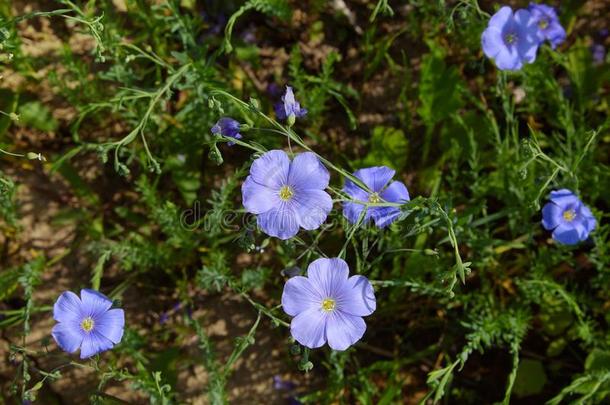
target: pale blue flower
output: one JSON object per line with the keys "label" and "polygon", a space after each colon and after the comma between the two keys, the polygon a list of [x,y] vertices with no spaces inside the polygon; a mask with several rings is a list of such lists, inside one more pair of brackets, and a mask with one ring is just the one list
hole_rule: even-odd
{"label": "pale blue flower", "polygon": [[372,314],[376,308],[376,300],[372,286],[368,279],[360,274],[349,277],[349,269],[347,263],[339,258],[320,258],[310,264],[307,270],[307,277],[297,276],[290,278],[285,284],[282,296],[282,307],[287,314],[293,317],[290,328],[292,337],[301,344],[309,348],[317,348],[323,346],[327,342],[332,349],[343,351],[361,339],[365,332],[366,325],[362,317]]}
{"label": "pale blue flower", "polygon": [[366,209],[363,220],[365,224],[372,218],[378,228],[384,228],[397,220],[401,212],[398,207],[385,206],[372,206],[366,207],[363,203],[396,203],[401,204],[410,200],[410,197],[406,186],[401,181],[391,181],[396,171],[384,166],[377,166],[358,170],[354,172],[354,176],[362,181],[370,190],[370,192],[366,191],[350,180],[346,180],[343,191],[356,201],[348,201],[343,204],[343,215],[349,222],[353,224],[357,223],[364,209]]}
{"label": "pale blue flower", "polygon": [[529,11],[522,9],[514,13],[510,7],[506,6],[501,8],[498,12],[491,17],[487,28],[482,35],[482,47],[486,56],[494,60],[497,67],[501,70],[520,70],[525,63],[530,63],[534,62],[538,48],[540,42],[538,38],[538,29]]}
{"label": "pale blue flower", "polygon": [[[211,132],[216,135],[221,135],[227,137],[238,139],[242,139],[242,135],[239,133],[240,129],[240,122],[228,117],[224,117],[219,119],[215,125],[211,128]],[[235,142],[228,142],[228,146],[233,146]]]}
{"label": "pale blue flower", "polygon": [[531,14],[531,17],[537,29],[537,35],[540,43],[546,40],[549,41],[553,49],[565,41],[566,37],[566,32],[560,22],[554,7],[542,4],[530,3],[528,10]]}
{"label": "pale blue flower", "polygon": [[96,291],[88,289],[82,289],[80,297],[69,291],[62,293],[54,305],[53,316],[58,323],[53,327],[52,336],[61,349],[69,353],[73,353],[80,348],[80,358],[84,359],[112,348],[122,340],[124,326],[124,313],[122,309],[111,309],[112,301],[102,294]]}
{"label": "pale blue flower", "polygon": [[305,108],[301,108],[300,103],[296,100],[291,86],[286,86],[286,91],[282,98],[282,102],[277,104],[275,107],[275,111],[278,119],[283,120],[293,120],[304,116],[307,114],[307,110]]}
{"label": "pale blue flower", "polygon": [[588,207],[582,203],[574,193],[567,189],[560,189],[562,190],[552,191],[549,198],[550,202],[545,205],[542,210],[542,224],[545,229],[552,230],[552,238],[561,244],[572,245],[587,239],[589,235],[596,227],[596,220]]}
{"label": "pale blue flower", "polygon": [[262,231],[269,235],[285,240],[297,235],[299,227],[308,230],[315,230],[325,221],[332,207],[332,200],[329,194],[324,191],[329,185],[330,174],[314,153],[309,152],[297,154],[292,163],[284,151],[280,150],[272,150],[264,154],[253,162],[250,170],[250,174],[242,186],[242,196],[243,204],[247,211],[257,215],[257,222]]}

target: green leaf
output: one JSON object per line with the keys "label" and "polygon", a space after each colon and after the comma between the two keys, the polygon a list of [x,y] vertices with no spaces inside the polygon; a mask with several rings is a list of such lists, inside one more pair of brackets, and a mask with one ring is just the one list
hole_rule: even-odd
{"label": "green leaf", "polygon": [[256,288],[263,288],[264,284],[270,273],[270,270],[267,268],[258,268],[254,269],[246,269],[242,274],[242,283],[245,289],[248,290]]}
{"label": "green leaf", "polygon": [[559,336],[564,333],[567,328],[574,322],[574,318],[570,312],[566,310],[565,306],[561,305],[561,302],[554,301],[557,303],[557,307],[550,307],[545,309],[540,315],[540,319],[542,323],[542,328],[548,335],[555,336]]}
{"label": "green leaf", "polygon": [[387,388],[381,397],[378,403],[376,404],[381,405],[387,405],[391,404],[396,403],[396,400],[400,397],[401,389],[400,385],[391,385],[391,386]]}
{"label": "green leaf", "polygon": [[99,290],[101,282],[101,279],[103,275],[104,266],[106,262],[111,256],[111,250],[106,250],[99,258],[93,270],[91,281],[93,290]]}
{"label": "green leaf", "polygon": [[389,127],[379,126],[374,128],[372,138],[369,145],[370,153],[360,162],[364,166],[371,166],[384,165],[399,170],[405,166],[408,155],[408,142],[402,130]]}
{"label": "green leaf", "polygon": [[514,386],[514,391],[516,395],[521,397],[533,395],[540,393],[547,381],[547,377],[543,366],[541,362],[537,360],[525,359],[520,361]]}
{"label": "green leaf", "polygon": [[575,89],[579,102],[584,104],[592,100],[600,87],[600,81],[603,77],[603,74],[598,73],[593,65],[591,52],[588,46],[584,45],[582,41],[578,41],[575,45],[571,47],[567,57],[567,66],[569,75]]}
{"label": "green leaf", "polygon": [[610,371],[610,351],[605,351],[598,349],[594,349],[587,357],[585,364],[585,370],[588,372],[606,371]]}
{"label": "green leaf", "polygon": [[419,88],[419,97],[421,104],[418,112],[428,127],[441,121],[457,111],[462,105],[460,77],[457,68],[453,66],[447,67],[441,52],[433,50],[434,51],[424,56],[422,64],[421,82]]}
{"label": "green leaf", "polygon": [[59,124],[55,118],[51,114],[48,108],[38,101],[34,101],[23,104],[19,107],[18,113],[20,118],[19,123],[23,126],[34,128],[46,132],[52,132],[57,130]]}
{"label": "green leaf", "polygon": [[13,292],[14,292],[18,285],[18,281],[20,273],[20,268],[15,268],[11,269],[5,270],[0,274],[0,301],[4,300],[10,297]]}
{"label": "green leaf", "polygon": [[201,185],[201,176],[200,172],[195,165],[185,160],[178,156],[173,156],[168,158],[165,165],[165,169],[171,171],[172,178],[185,201],[187,205],[192,205],[195,200],[197,199]]}

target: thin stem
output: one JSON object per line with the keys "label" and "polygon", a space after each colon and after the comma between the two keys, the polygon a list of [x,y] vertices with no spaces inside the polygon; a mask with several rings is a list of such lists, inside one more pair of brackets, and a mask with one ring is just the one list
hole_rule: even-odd
{"label": "thin stem", "polygon": [[171,65],[164,61],[158,56],[152,52],[150,54],[141,49],[136,45],[129,43],[123,42],[118,45],[135,51],[143,57],[161,66],[166,68],[170,72],[174,72],[174,68]]}
{"label": "thin stem", "polygon": [[7,150],[0,149],[0,153],[3,153],[10,156],[19,157],[24,157],[27,155],[23,154],[18,154],[6,151]]}
{"label": "thin stem", "polygon": [[125,137],[118,141],[107,143],[106,145],[115,147],[114,157],[115,163],[115,167],[119,167],[119,149],[132,142],[139,133],[143,140],[148,159],[154,164],[156,161],[152,155],[145,140],[143,132],[154,109],[161,98],[182,76],[191,66],[190,63],[183,65],[183,66],[169,77],[162,88],[153,93],[147,109],[143,117],[136,127]]}
{"label": "thin stem", "polygon": [[251,304],[261,313],[265,315],[278,324],[286,327],[290,327],[290,324],[283,320],[275,316],[268,308],[263,305],[256,302],[244,291],[239,294],[243,297]]}
{"label": "thin stem", "polygon": [[71,9],[60,9],[47,12],[34,12],[22,15],[15,18],[0,25],[0,28],[4,28],[12,24],[15,24],[28,19],[39,17],[44,17],[61,16],[70,13],[74,11]]}

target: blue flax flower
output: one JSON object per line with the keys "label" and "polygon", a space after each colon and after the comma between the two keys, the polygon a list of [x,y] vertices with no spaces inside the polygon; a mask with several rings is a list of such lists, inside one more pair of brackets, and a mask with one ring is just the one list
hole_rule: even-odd
{"label": "blue flax flower", "polygon": [[122,340],[124,325],[124,313],[122,309],[110,309],[113,303],[104,295],[94,290],[82,289],[80,298],[74,293],[69,291],[62,293],[54,305],[53,316],[58,323],[52,328],[52,335],[61,349],[69,353],[73,353],[80,348],[80,358],[84,359],[109,349]]}
{"label": "blue flax flower", "polygon": [[290,278],[285,284],[282,296],[282,307],[287,314],[293,317],[290,328],[292,337],[301,344],[309,348],[317,348],[322,346],[327,342],[333,350],[344,350],[361,339],[365,332],[366,325],[362,317],[372,314],[376,308],[376,301],[372,285],[366,277],[359,275],[349,276],[349,269],[347,263],[339,258],[320,258],[310,264],[307,270],[307,277],[297,276]]}
{"label": "blue flax flower", "polygon": [[284,151],[280,150],[272,150],[264,154],[253,162],[248,176],[242,186],[242,196],[243,204],[247,211],[257,215],[257,222],[259,226],[266,234],[285,240],[294,236],[298,233],[299,227],[309,230],[317,229],[326,219],[332,207],[332,199],[324,190],[328,187],[330,176],[329,172],[320,162],[316,155],[310,152],[297,154],[292,163]]}
{"label": "blue flax flower", "polygon": [[566,32],[560,22],[554,7],[542,4],[530,3],[528,10],[534,23],[537,28],[537,34],[539,42],[541,43],[548,39],[553,49],[565,41],[566,37]]}
{"label": "blue flax flower", "polygon": [[542,210],[542,224],[545,229],[554,231],[552,233],[553,239],[562,244],[573,245],[586,239],[596,226],[596,221],[589,208],[582,203],[570,190],[564,189],[552,191],[550,195],[550,202],[545,205]]}
{"label": "blue flax flower", "polygon": [[307,110],[301,107],[298,101],[296,100],[291,86],[286,86],[286,91],[282,98],[282,102],[275,105],[275,111],[278,119],[283,120],[288,120],[294,122],[295,118],[299,118],[304,116],[307,114]]}
{"label": "blue flax flower", "polygon": [[297,386],[295,383],[289,380],[284,380],[280,375],[277,375],[273,376],[273,385],[274,389],[279,390],[291,391],[295,389]]}
{"label": "blue flax flower", "polygon": [[593,60],[596,64],[600,64],[604,63],[606,52],[605,47],[601,44],[594,44],[591,49]]}
{"label": "blue flax flower", "polygon": [[534,62],[539,44],[538,33],[538,29],[529,11],[522,9],[514,13],[510,7],[505,6],[492,16],[485,31],[482,33],[482,47],[486,56],[494,60],[497,67],[501,70],[520,70],[524,63],[530,63]]}
{"label": "blue flax flower", "polygon": [[[215,125],[211,128],[211,132],[216,135],[221,135],[227,137],[238,139],[242,139],[242,135],[239,133],[240,129],[240,123],[232,118],[224,117],[219,119]],[[234,145],[234,142],[228,142],[229,147],[230,146]]]}
{"label": "blue flax flower", "polygon": [[[365,207],[364,203],[381,203],[385,202],[394,203],[402,203],[411,200],[406,186],[400,181],[391,181],[396,171],[384,166],[380,166],[357,170],[353,175],[362,181],[372,192],[367,192],[350,180],[346,180],[343,191],[354,199],[362,202],[345,202],[343,206],[343,213],[345,218],[352,224],[357,223],[363,210]],[[383,228],[389,225],[397,219],[400,215],[400,209],[396,207],[373,206],[366,208],[363,222],[366,223],[372,218],[377,226]]]}

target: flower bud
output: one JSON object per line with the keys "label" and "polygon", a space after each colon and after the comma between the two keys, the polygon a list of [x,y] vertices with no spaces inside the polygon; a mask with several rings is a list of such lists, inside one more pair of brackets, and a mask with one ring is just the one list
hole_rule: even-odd
{"label": "flower bud", "polygon": [[26,154],[26,158],[30,160],[33,160],[46,161],[46,157],[45,159],[41,154],[42,153],[29,152],[27,153]]}
{"label": "flower bud", "polygon": [[297,117],[293,114],[290,114],[287,118],[287,123],[289,127],[291,127],[295,124],[296,118]]}

